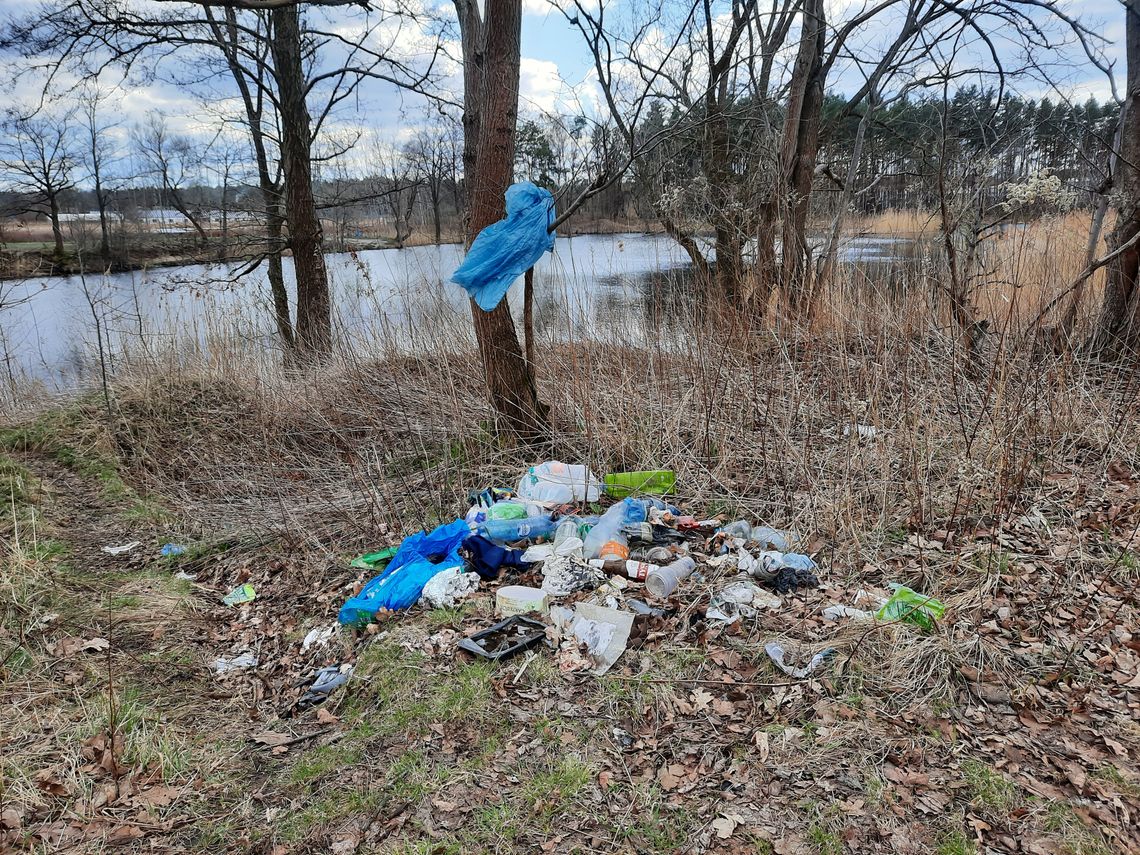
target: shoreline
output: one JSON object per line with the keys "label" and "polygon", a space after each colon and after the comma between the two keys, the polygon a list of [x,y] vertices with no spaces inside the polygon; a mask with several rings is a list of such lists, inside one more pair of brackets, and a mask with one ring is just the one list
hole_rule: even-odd
{"label": "shoreline", "polygon": [[[37,250],[8,250],[0,247],[0,282],[53,278],[66,278],[79,275],[117,274],[151,269],[203,265],[248,263],[260,254],[256,252],[226,254],[223,258],[216,252],[202,251],[199,247],[180,253],[175,250],[147,255],[147,247],[141,247],[131,251],[139,258],[116,259],[108,265],[78,265],[78,256],[70,254],[61,262],[54,261],[50,253]],[[451,246],[462,242],[462,237],[452,232],[442,236],[438,243],[426,235],[413,235],[399,247],[392,238],[354,239],[345,246],[336,248],[325,247],[325,255],[345,254],[394,249],[406,249],[429,246]],[[589,229],[561,232],[558,237],[572,237],[592,235],[645,234],[660,234],[664,232],[649,223],[608,223]],[[291,257],[289,249],[283,251],[283,257]]]}

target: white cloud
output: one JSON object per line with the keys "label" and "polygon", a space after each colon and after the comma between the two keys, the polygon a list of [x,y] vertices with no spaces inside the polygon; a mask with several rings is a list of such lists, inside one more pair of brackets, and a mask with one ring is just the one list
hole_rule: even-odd
{"label": "white cloud", "polygon": [[562,98],[565,88],[556,63],[524,56],[521,60],[520,75],[520,106],[546,112],[551,112],[556,110]]}

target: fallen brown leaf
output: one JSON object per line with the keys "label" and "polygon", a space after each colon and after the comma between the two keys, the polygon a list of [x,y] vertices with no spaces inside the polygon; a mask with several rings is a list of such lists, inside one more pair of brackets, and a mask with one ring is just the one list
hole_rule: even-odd
{"label": "fallen brown leaf", "polygon": [[252,741],[270,747],[275,747],[280,746],[289,741],[292,737],[286,734],[270,731],[265,731],[250,737]]}
{"label": "fallen brown leaf", "polygon": [[729,815],[722,815],[712,822],[712,826],[718,838],[723,839],[729,839],[733,834],[738,824],[736,817]]}

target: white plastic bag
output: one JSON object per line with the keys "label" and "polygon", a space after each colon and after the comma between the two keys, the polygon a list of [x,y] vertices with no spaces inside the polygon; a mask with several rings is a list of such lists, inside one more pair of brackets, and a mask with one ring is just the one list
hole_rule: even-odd
{"label": "white plastic bag", "polygon": [[600,497],[604,485],[585,465],[570,465],[557,461],[548,461],[537,466],[531,467],[523,476],[519,483],[518,496],[523,499],[542,503],[561,504],[573,502],[596,502]]}

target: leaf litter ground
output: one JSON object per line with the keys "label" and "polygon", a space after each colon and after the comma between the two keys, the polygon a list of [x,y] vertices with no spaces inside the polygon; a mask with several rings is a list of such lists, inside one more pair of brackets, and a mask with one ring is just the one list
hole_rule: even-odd
{"label": "leaf litter ground", "polygon": [[[1137,812],[1140,808],[1140,640],[1135,635],[1140,481],[1119,464],[1098,475],[1056,473],[1031,511],[996,528],[894,535],[883,547],[841,568],[823,560],[822,587],[783,597],[782,607],[722,628],[701,619],[716,578],[680,589],[677,616],[640,622],[624,656],[606,678],[562,671],[548,650],[491,665],[455,653],[457,640],[493,622],[493,585],[454,609],[414,611],[301,650],[309,631],[329,625],[360,573],[313,545],[259,536],[209,538],[209,509],[177,525],[134,495],[39,454],[22,454],[8,461],[13,525],[5,578],[2,846],[32,851],[448,852],[1140,852]],[[937,596],[951,607],[933,636],[908,626],[824,621],[820,610],[893,580]],[[353,663],[352,680],[322,706],[298,712],[295,704],[318,667]],[[802,659],[831,646],[838,654],[807,680],[792,680],[771,665],[762,648],[775,639]],[[192,529],[199,545],[175,559],[156,558],[159,543]],[[217,676],[213,660],[252,651],[259,666]],[[255,585],[258,599],[234,609],[220,605],[221,596],[245,581]],[[144,546],[110,557],[100,547],[136,539]]]}

